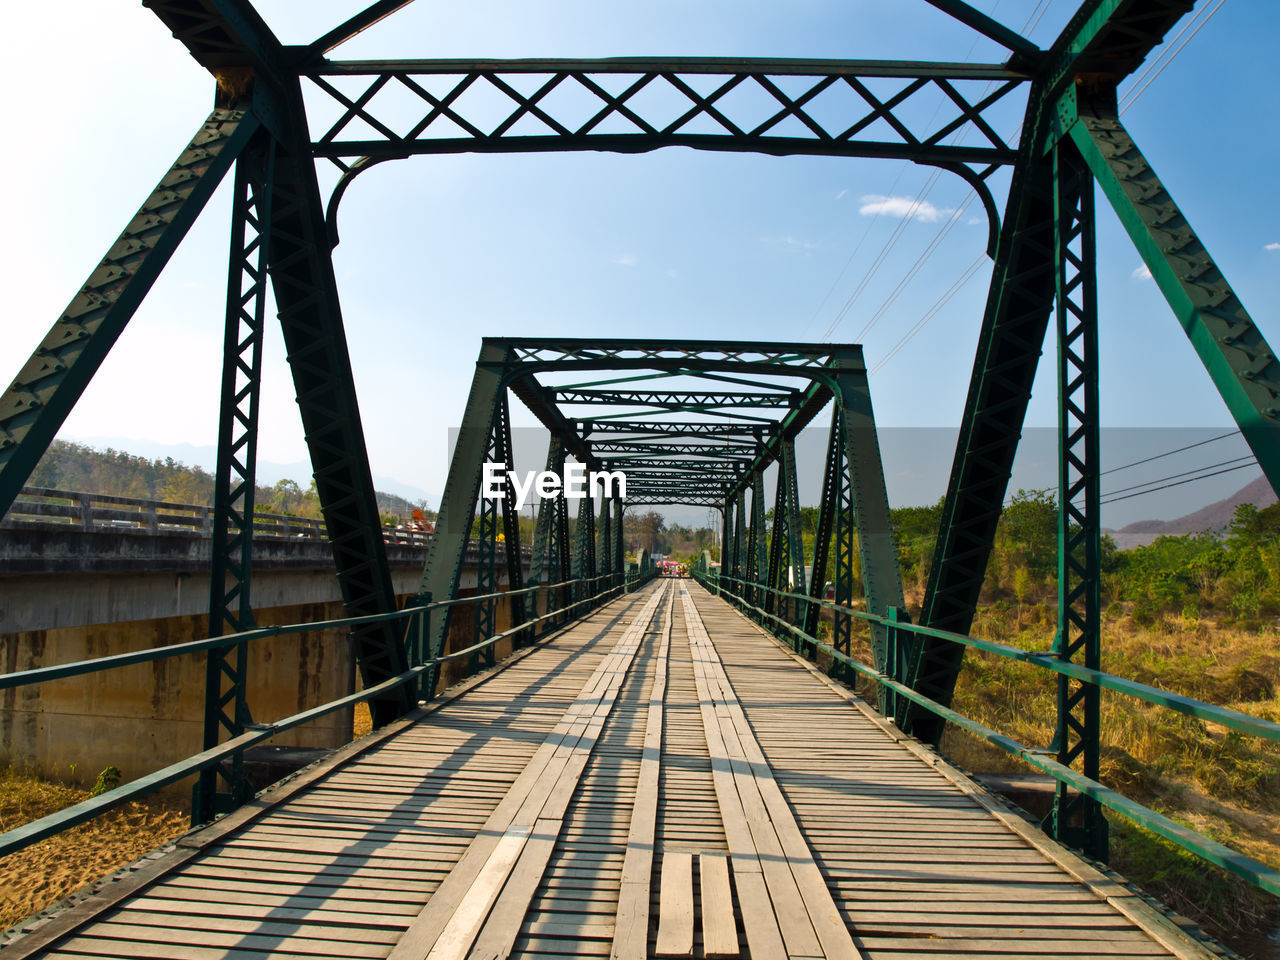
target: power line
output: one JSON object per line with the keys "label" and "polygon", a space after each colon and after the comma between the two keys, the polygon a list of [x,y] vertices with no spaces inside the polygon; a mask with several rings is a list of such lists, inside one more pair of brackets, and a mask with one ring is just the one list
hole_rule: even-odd
{"label": "power line", "polygon": [[1101,501],[1103,505],[1141,496],[1161,490],[1232,472],[1251,467],[1254,463],[1245,463],[1235,466],[1226,468],[1212,473],[1177,481],[1149,490],[1141,491]]}
{"label": "power line", "polygon": [[1103,471],[1099,476],[1105,476],[1109,474],[1154,461],[1171,455],[1202,446],[1230,437],[1238,435],[1241,431],[1237,429],[1212,438],[1194,443],[1126,464]]}
{"label": "power line", "polygon": [[1189,470],[1110,491],[1100,496],[1107,497],[1163,482],[1203,471],[1238,463],[1244,463],[1257,462],[1251,453],[1245,456],[1232,458],[1217,463],[1199,467]]}
{"label": "power line", "polygon": [[[1166,53],[1157,58],[1137,80],[1134,88],[1123,99],[1120,109],[1123,112],[1137,100],[1147,88],[1179,54],[1222,7],[1226,0],[1218,0],[1216,6],[1202,10],[1203,15],[1196,25],[1196,17],[1192,18],[1174,38],[1166,49]],[[912,327],[911,331],[892,348],[891,352],[882,359],[871,372],[873,374],[882,368],[886,362],[904,346],[937,312],[933,311],[929,313]],[[1047,5],[1039,14],[1034,9],[1028,23],[1034,18],[1037,25],[1048,9]],[[967,282],[973,275],[971,266],[961,277],[961,284]],[[895,291],[880,309],[884,309],[895,300],[899,292]],[[919,258],[911,269],[916,272],[922,264]],[[870,328],[879,317],[879,311],[866,329]],[[1191,31],[1180,44],[1174,47],[1187,31]],[[925,260],[932,253],[931,249],[924,254]],[[910,279],[912,273],[905,279]]]}
{"label": "power line", "polygon": [[868,376],[874,376],[932,319],[941,311],[978,272],[986,258],[985,255],[979,255],[950,287],[879,361],[870,371]]}
{"label": "power line", "polygon": [[[935,169],[907,209],[907,215],[903,217],[858,285],[827,328],[822,339],[828,341],[880,268],[939,179],[942,171]],[[940,228],[940,235],[933,240],[909,271],[909,275],[904,279],[854,340],[859,343],[900,294],[900,288],[914,276],[936,249],[938,245],[971,202],[971,197],[958,214]],[[1038,24],[1054,0],[1038,0],[1021,29],[1024,35]],[[968,134],[969,130],[962,126],[953,134],[952,143],[960,143]],[[992,87],[994,82],[988,82],[983,92],[983,97]],[[977,47],[976,37],[969,54]],[[934,118],[941,108],[941,104],[934,111]],[[848,267],[847,263],[840,276]]]}
{"label": "power line", "polygon": [[[1118,106],[1121,113],[1133,105],[1146,89],[1181,52],[1222,7],[1226,0],[1218,0],[1216,6],[1203,8],[1184,25],[1182,29],[1165,48],[1161,55],[1153,61],[1121,100]],[[1192,32],[1179,44],[1178,42],[1188,30]]]}

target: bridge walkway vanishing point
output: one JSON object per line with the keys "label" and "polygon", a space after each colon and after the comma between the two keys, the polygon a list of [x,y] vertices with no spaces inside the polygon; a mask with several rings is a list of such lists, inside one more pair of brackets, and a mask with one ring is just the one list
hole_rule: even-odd
{"label": "bridge walkway vanishing point", "polygon": [[645,956],[945,958],[1212,956],[1144,900],[1053,842],[699,585],[667,579],[619,599],[276,788],[230,815],[110,879],[6,947],[8,956],[151,958],[407,958]]}

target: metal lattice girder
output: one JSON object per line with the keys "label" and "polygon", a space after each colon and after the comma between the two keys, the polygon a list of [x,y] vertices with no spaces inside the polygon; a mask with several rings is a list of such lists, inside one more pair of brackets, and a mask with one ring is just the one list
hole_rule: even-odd
{"label": "metal lattice girder", "polygon": [[[985,311],[921,616],[924,625],[966,634],[971,626],[1018,444],[1054,298],[1052,168],[1024,140],[1024,151],[1014,175]],[[939,638],[913,638],[907,681],[917,691],[945,706],[950,704],[964,652],[963,647]],[[944,723],[929,711],[907,704],[899,721],[905,731],[936,744]],[[1035,125],[1039,115],[1034,102],[1029,108],[1026,122]]]}
{"label": "metal lattice girder", "polygon": [[216,108],[147,199],[0,398],[0,516],[4,515],[168,260],[228,169],[259,126],[257,119],[243,110]]}
{"label": "metal lattice girder", "polygon": [[[829,563],[833,588],[833,598],[836,603],[849,603],[852,597],[853,557],[853,503],[848,471],[844,467],[845,444],[842,406],[834,404],[826,457],[809,595],[816,600],[824,598]],[[831,646],[846,656],[850,655],[852,619],[846,616],[833,616]],[[816,637],[821,608],[814,603],[809,605],[805,620],[805,632]]]}
{"label": "metal lattice girder", "polygon": [[[843,465],[848,474],[849,490],[867,612],[884,617],[891,606],[900,609],[905,605],[897,552],[865,365],[860,347],[850,346],[838,349],[832,363],[838,371],[836,399],[841,411]],[[883,627],[877,624],[871,630],[872,651],[876,668],[897,677],[902,675],[902,669],[888,660],[888,639]]]}
{"label": "metal lattice girder", "polygon": [[602,498],[599,516],[596,526],[596,576],[604,576],[613,573],[612,526],[612,513],[609,500]]}
{"label": "metal lattice girder", "polygon": [[[590,497],[582,497],[578,505],[578,514],[575,535],[575,546],[572,562],[572,575],[574,579],[589,579],[595,577],[595,554],[594,507]],[[575,591],[577,600],[583,600],[591,593],[594,584],[579,583]]]}
{"label": "metal lattice girder", "polygon": [[[800,509],[794,437],[786,437],[782,443],[783,455],[780,465],[779,483],[785,490],[784,502],[787,538],[786,547],[786,562],[782,572],[787,581],[784,588],[789,592],[804,594],[806,590],[801,516]],[[803,622],[807,605],[794,600],[787,601],[789,623],[797,624]]]}
{"label": "metal lattice girder", "polygon": [[[1015,150],[989,126],[982,114],[1027,81],[1028,72],[1005,65],[902,62],[689,58],[683,59],[338,61],[304,67],[316,88],[344,109],[340,117],[314,139],[317,157],[371,157],[437,153],[599,150],[633,153],[670,145],[767,153],[895,158],[943,165],[1012,163]],[[389,86],[423,101],[418,122],[384,112],[376,95]],[[498,101],[510,108],[498,122],[481,119],[468,105]],[[927,101],[932,108],[940,91],[952,107],[923,124],[916,104]],[[740,105],[745,100],[777,104],[770,116],[749,120]],[[364,92],[346,96],[329,78],[368,78]],[[971,101],[960,92],[965,82],[985,81],[995,88]],[[972,127],[980,133],[977,145],[957,144],[954,132]],[[646,118],[642,111],[656,98],[663,102],[663,120]],[[899,85],[891,95],[875,95],[867,84],[882,86],[887,79]],[[870,133],[883,119],[893,134]],[[794,78],[805,78],[808,87],[798,90]],[[356,120],[359,134],[347,132]]]}
{"label": "metal lattice girder", "polygon": [[[1086,0],[1043,58],[1045,64],[1030,93],[986,307],[922,613],[924,624],[962,634],[969,631],[1011,472],[1032,383],[1048,323],[1054,289],[1053,174],[1045,153],[1052,137],[1060,135],[1059,98],[1074,87],[1078,77],[1109,90],[1139,66],[1172,25],[1192,7],[1192,0]],[[946,706],[950,704],[964,649],[941,639],[920,638],[914,642],[908,681],[915,690]],[[909,706],[902,721],[906,731],[936,744],[944,723],[927,711]]]}
{"label": "metal lattice girder", "polygon": [[[217,80],[222,98],[252,102],[253,115],[277,138],[277,156],[272,185],[269,269],[322,512],[333,549],[336,571],[347,614],[355,616],[394,612],[396,606],[358,408],[315,169],[306,128],[306,115],[295,62],[247,0],[147,0],[147,5]],[[355,653],[364,684],[371,687],[404,671],[407,660],[397,628],[386,621],[359,628],[353,635]],[[404,713],[412,704],[410,689],[403,686],[370,702],[374,725],[381,725]]]}
{"label": "metal lattice girder", "polygon": [[798,406],[800,399],[799,392],[794,390],[783,393],[749,392],[719,393],[708,391],[636,391],[570,390],[557,389],[555,393],[556,402],[562,404],[599,404],[648,406],[663,409],[690,411],[726,407],[754,407],[769,408]]}
{"label": "metal lattice girder", "polygon": [[[731,577],[738,579],[743,579],[746,550],[745,540],[747,523],[745,491],[740,488],[733,502],[733,518],[731,550],[731,559],[728,572]],[[722,550],[722,565],[725,563],[724,550]]]}
{"label": "metal lattice girder", "polygon": [[628,442],[639,437],[661,437],[668,441],[674,438],[707,440],[712,439],[755,440],[761,427],[748,424],[713,422],[623,421],[619,420],[599,421],[592,425],[592,434],[628,434]]}
{"label": "metal lattice girder", "polygon": [[[211,549],[209,636],[250,630],[255,624],[251,601],[252,546],[258,419],[267,282],[266,252],[275,143],[260,131],[237,161],[234,188]],[[207,652],[203,744],[207,750],[242,733],[251,717],[247,702],[247,643]],[[215,814],[239,806],[251,793],[243,774],[243,754],[236,753],[229,764],[202,770],[193,795],[192,822],[207,823]]]}
{"label": "metal lattice girder", "polygon": [[[309,157],[283,143],[278,149],[273,184],[271,236],[269,254],[272,285],[319,500],[332,548],[345,608],[349,616],[390,613],[397,609],[360,416],[314,165]],[[355,656],[366,688],[403,673],[407,663],[399,627],[383,620],[354,631]],[[374,725],[381,726],[406,712],[415,702],[404,685],[369,702]]]}
{"label": "metal lattice girder", "polygon": [[[477,568],[476,596],[491,596],[499,590],[497,555],[500,539],[503,546],[504,562],[507,567],[509,590],[519,589],[522,580],[519,556],[518,521],[513,525],[512,520],[516,517],[515,494],[511,484],[504,484],[504,496],[500,499],[481,498],[476,534]],[[504,390],[495,404],[485,452],[485,462],[502,465],[508,472],[514,468],[508,401]],[[476,603],[473,624],[473,643],[479,643],[497,633],[497,600],[493,598]],[[471,659],[471,671],[494,665],[493,647],[487,647]],[[522,622],[523,617],[512,622]],[[501,536],[499,529],[501,515]]]}
{"label": "metal lattice girder", "polygon": [[1272,487],[1280,492],[1280,363],[1211,256],[1118,118],[1113,98],[1094,97],[1082,104],[1077,121],[1070,128],[1070,136],[1112,205],[1201,360]]}
{"label": "metal lattice girder", "polygon": [[248,0],[143,0],[143,4],[165,24],[201,66],[208,70],[226,87],[244,86],[254,80],[263,80],[277,92],[288,90],[296,81],[296,71],[280,43]]}
{"label": "metal lattice girder", "polygon": [[[494,414],[503,392],[500,370],[509,353],[508,348],[486,340],[482,345],[440,504],[435,531],[430,543],[419,590],[441,600],[456,598],[461,571],[480,491],[482,468],[490,437]],[[439,657],[444,650],[450,618],[448,614],[432,618],[427,657]],[[433,694],[438,671],[433,671],[424,681],[420,694],[428,700]]]}
{"label": "metal lattice girder", "polygon": [[925,0],[931,4],[947,13],[1015,53],[1028,57],[1033,57],[1041,52],[1035,44],[986,15],[976,10],[961,0]]}
{"label": "metal lattice girder", "polygon": [[[751,516],[748,532],[746,579],[753,584],[763,584],[767,582],[769,569],[767,536],[765,524],[764,489],[763,467],[759,466],[750,474]],[[747,601],[760,607],[759,591],[749,586],[747,590]]]}
{"label": "metal lattice girder", "polygon": [[753,445],[728,443],[718,444],[709,443],[687,444],[666,442],[659,448],[635,441],[596,441],[591,442],[593,451],[602,458],[628,457],[632,459],[660,459],[680,457],[702,457],[716,460],[747,461],[756,453]]}
{"label": "metal lattice girder", "polygon": [[[559,549],[557,539],[557,528],[554,521],[554,510],[548,507],[554,502],[548,498],[539,503],[534,529],[529,581],[531,585],[558,581],[558,565]],[[563,474],[565,458],[563,437],[553,433],[550,437],[544,471],[559,476]]]}
{"label": "metal lattice girder", "polygon": [[780,600],[773,591],[787,589],[782,573],[787,542],[786,483],[781,468],[775,484],[775,491],[773,513],[773,523],[768,533],[768,558],[765,585],[771,589],[764,592],[762,607],[768,613],[781,612]]}
{"label": "metal lattice girder", "polygon": [[613,497],[614,508],[613,529],[614,540],[612,561],[614,578],[610,585],[616,587],[623,584],[626,570],[625,559],[625,540],[623,519],[624,515],[624,503],[620,497]]}
{"label": "metal lattice girder", "polygon": [[[1058,628],[1054,650],[1061,659],[1101,670],[1100,416],[1098,390],[1098,311],[1093,180],[1074,145],[1064,140],[1054,150],[1055,184],[1057,192],[1055,242],[1057,269],[1055,316],[1058,348],[1059,464],[1058,557]],[[1059,764],[1078,766],[1087,778],[1099,779],[1101,722],[1100,711],[1101,692],[1098,685],[1059,675],[1055,746]],[[1098,800],[1069,790],[1059,781],[1051,818],[1052,835],[1099,860],[1107,860],[1107,823]]]}

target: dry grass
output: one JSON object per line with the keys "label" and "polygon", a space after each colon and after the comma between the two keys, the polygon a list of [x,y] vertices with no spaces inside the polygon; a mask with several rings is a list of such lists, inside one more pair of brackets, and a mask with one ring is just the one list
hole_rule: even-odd
{"label": "dry grass", "polygon": [[[12,926],[79,889],[136,860],[186,831],[190,814],[179,805],[157,801],[129,803],[128,805],[0,859],[0,929]],[[76,787],[43,780],[28,770],[0,767],[0,831],[10,830],[88,798],[89,792]]]}
{"label": "dry grass", "polygon": [[[1102,752],[1100,780],[1116,790],[1274,868],[1280,869],[1280,745],[1105,690],[1102,702]],[[1222,628],[1210,623],[1167,617],[1141,627],[1117,605],[1103,625],[1103,670],[1268,720],[1280,720],[1280,664],[1276,632]],[[1244,954],[1252,955],[1255,932],[1280,926],[1278,903],[1245,883],[1111,813],[1113,864],[1124,874]],[[1053,738],[1057,682],[1040,669],[970,650],[956,690],[955,705],[960,712],[1032,746],[1047,747]],[[1032,649],[1046,649],[1053,637],[1045,609],[1035,609],[984,612],[975,624],[974,634]],[[985,741],[949,729],[941,750],[962,766],[976,772],[1023,772],[1031,769]]]}

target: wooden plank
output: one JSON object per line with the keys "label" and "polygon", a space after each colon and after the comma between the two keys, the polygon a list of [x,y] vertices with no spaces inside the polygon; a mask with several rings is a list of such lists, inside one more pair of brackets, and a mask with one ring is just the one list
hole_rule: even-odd
{"label": "wooden plank", "polygon": [[[852,960],[861,956],[847,928],[798,825],[774,779],[709,634],[686,588],[681,584],[681,600],[703,708],[704,726],[713,759],[722,751],[727,760],[754,848],[742,851],[758,856],[764,882],[788,956],[822,956]],[[740,830],[731,835],[727,818],[738,814],[721,808],[737,877],[739,853],[734,842],[743,843]],[[748,940],[754,955],[757,951],[748,927]],[[744,925],[747,921],[747,907],[743,904]]]}
{"label": "wooden plank", "polygon": [[661,871],[659,922],[656,946],[656,957],[689,957],[693,956],[694,936],[693,859],[691,853],[664,853]]}
{"label": "wooden plank", "polygon": [[623,863],[611,956],[615,960],[644,960],[648,955],[652,872],[656,833],[663,740],[664,710],[674,612],[674,591],[668,596],[662,639],[657,652],[654,676],[650,689],[640,770],[628,829],[625,858]]}
{"label": "wooden plank", "polygon": [[632,662],[661,598],[660,592],[654,591],[609,653],[592,673],[509,793],[391,953],[390,960],[418,960],[425,955],[432,960],[462,960],[483,929],[484,923],[549,800],[567,803],[572,791],[560,787],[563,774],[575,784],[600,728],[590,723],[596,713],[607,715],[623,675]]}
{"label": "wooden plank", "polygon": [[710,960],[719,960],[738,957],[740,952],[734,913],[727,858],[719,854],[701,853],[699,857],[703,953]]}
{"label": "wooden plank", "polygon": [[537,890],[561,829],[562,821],[538,819],[532,832],[468,955],[469,960],[500,960],[508,956],[521,929],[529,904]]}

